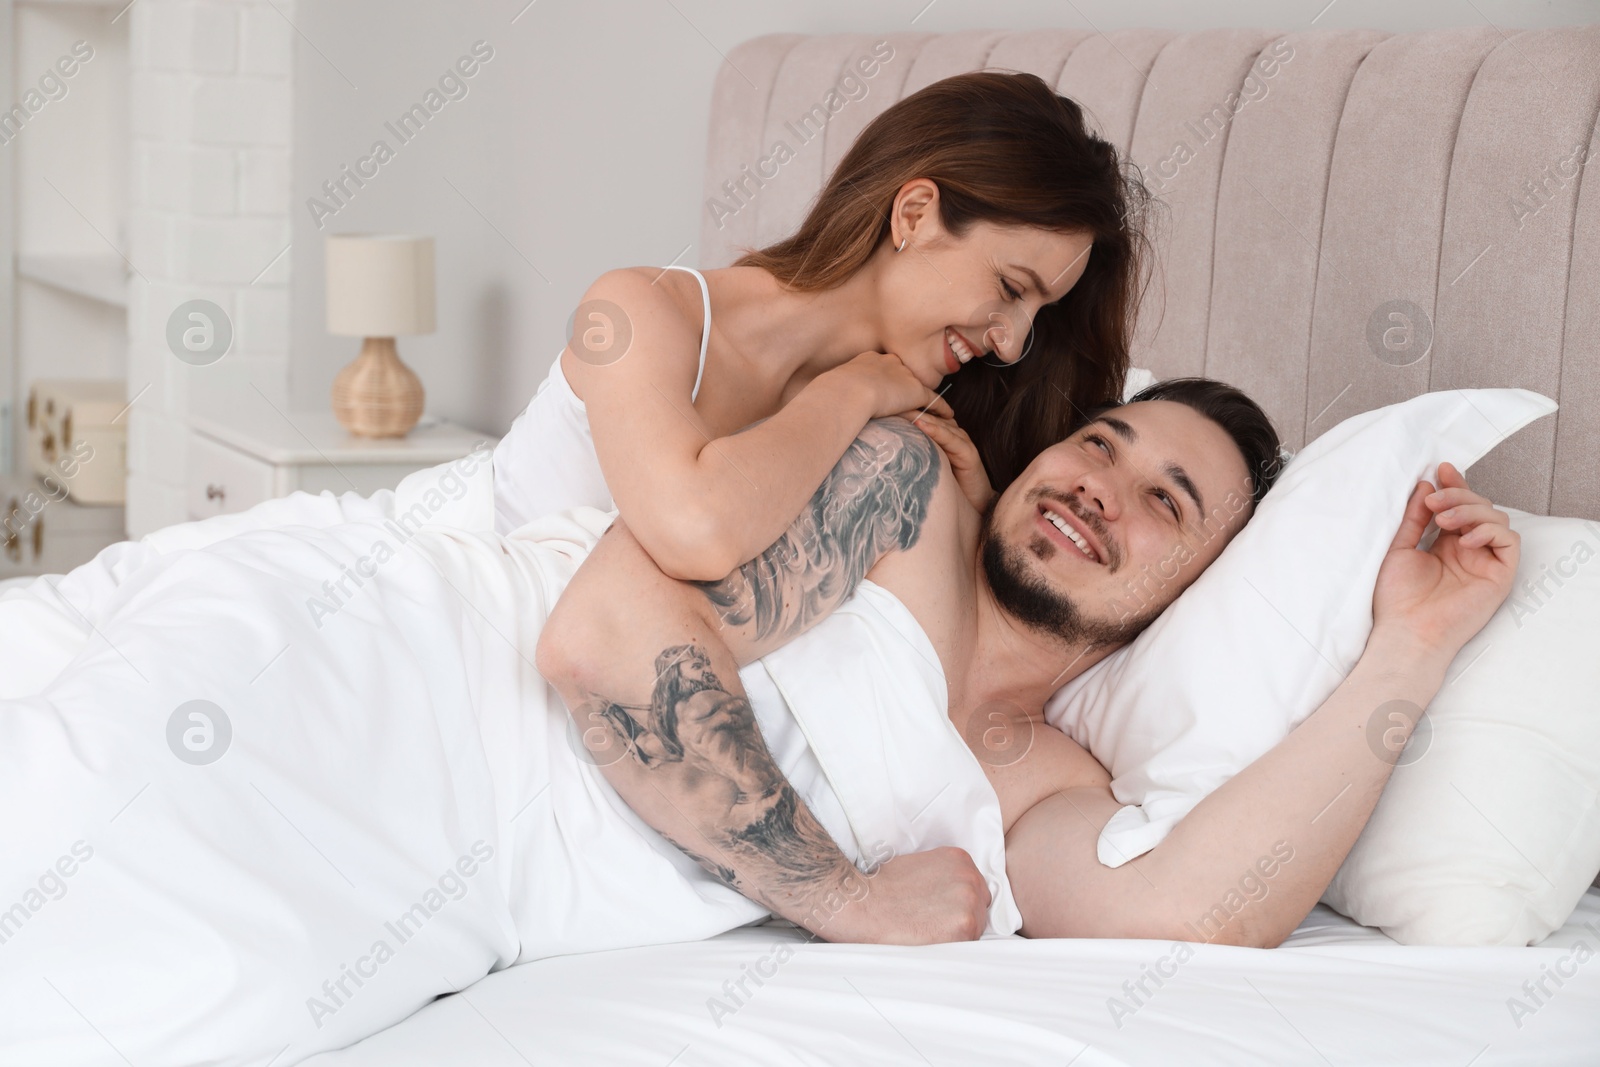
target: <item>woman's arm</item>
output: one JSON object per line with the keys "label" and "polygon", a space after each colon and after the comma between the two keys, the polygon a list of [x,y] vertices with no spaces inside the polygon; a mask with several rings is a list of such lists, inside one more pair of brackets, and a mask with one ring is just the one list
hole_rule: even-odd
{"label": "woman's arm", "polygon": [[[1153,850],[1114,869],[1096,859],[1097,835],[1119,807],[1103,769],[1085,780],[1070,783],[1022,815],[1007,836],[1007,869],[1028,937],[1151,937],[1275,948],[1295,929],[1321,897],[1368,820],[1410,733],[1442,684],[1447,666],[1508,595],[1519,557],[1519,538],[1505,513],[1471,490],[1457,468],[1441,463],[1439,493],[1423,482],[1414,491],[1376,583],[1373,628],[1363,654],[1344,682],[1283,741],[1208,795]],[[1416,548],[1431,517],[1441,531],[1429,551]],[[1374,722],[1386,743],[1373,746]]]}
{"label": "woman's arm", "polygon": [[600,465],[617,507],[635,537],[668,577],[686,580],[718,580],[774,542],[783,533],[869,419],[934,404],[935,412],[949,410],[892,355],[865,353],[852,363],[819,375],[778,412],[748,429],[715,438],[690,401],[697,368],[698,337],[661,286],[653,284],[645,270],[608,271],[585,293],[585,302],[604,299],[622,311],[631,336],[620,358],[609,352],[586,359],[565,351],[563,367],[574,390],[585,403]]}
{"label": "woman's arm", "polygon": [[988,892],[968,854],[953,848],[894,858],[866,878],[839,849],[776,767],[739,681],[738,667],[800,634],[849,597],[878,558],[916,543],[941,478],[942,462],[931,441],[900,418],[868,425],[781,539],[722,581],[691,585],[666,578],[619,521],[605,534],[565,589],[544,628],[537,649],[537,668],[564,698],[583,735],[584,753],[637,814],[723,882],[778,914],[830,940],[917,943],[977,937],[984,926]]}

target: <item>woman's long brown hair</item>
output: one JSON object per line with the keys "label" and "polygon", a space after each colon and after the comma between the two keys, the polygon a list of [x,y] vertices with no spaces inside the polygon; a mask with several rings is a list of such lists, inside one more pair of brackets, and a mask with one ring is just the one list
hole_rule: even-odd
{"label": "woman's long brown hair", "polygon": [[980,452],[994,488],[1001,491],[1039,452],[1073,432],[1086,409],[1121,397],[1148,242],[1143,229],[1150,197],[1135,169],[1124,166],[1113,146],[1087,129],[1081,108],[1033,74],[981,71],[944,78],[893,104],[869,123],[834,170],[798,231],[780,242],[746,253],[733,265],[762,267],[795,291],[818,291],[838,287],[864,265],[890,233],[889,212],[903,184],[921,176],[938,185],[941,222],[958,239],[977,221],[1092,234],[1093,246],[1084,273],[1071,291],[1036,314],[1024,358],[1009,366],[973,359],[951,378],[944,395]]}

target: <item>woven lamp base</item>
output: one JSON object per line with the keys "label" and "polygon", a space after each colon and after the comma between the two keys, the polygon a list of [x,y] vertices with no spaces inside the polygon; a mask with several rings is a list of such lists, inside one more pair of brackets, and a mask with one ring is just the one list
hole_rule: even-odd
{"label": "woven lamp base", "polygon": [[340,371],[333,384],[332,405],[338,421],[353,434],[368,437],[403,437],[418,421],[423,411],[424,390],[419,377],[398,358],[394,338],[367,337],[357,358]]}

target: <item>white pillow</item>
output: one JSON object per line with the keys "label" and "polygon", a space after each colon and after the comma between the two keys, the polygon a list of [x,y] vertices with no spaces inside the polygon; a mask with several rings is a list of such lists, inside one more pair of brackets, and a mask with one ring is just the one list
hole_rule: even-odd
{"label": "white pillow", "polygon": [[1481,631],[1462,649],[1399,760],[1374,813],[1322,899],[1333,908],[1406,944],[1455,945],[1528,945],[1542,939],[1566,922],[1600,867],[1600,596],[1600,524],[1578,519],[1540,516],[1505,508],[1521,538],[1521,559],[1511,595]]}
{"label": "white pillow", "polygon": [[1214,563],[1135,640],[1060,689],[1045,706],[1046,719],[1089,750],[1113,774],[1112,791],[1122,805],[1099,835],[1099,862],[1114,868],[1150,850],[1207,794],[1271,748],[1324,702],[1358,660],[1371,628],[1371,602],[1377,571],[1397,529],[1412,487],[1446,459],[1464,471],[1502,439],[1558,406],[1546,396],[1520,389],[1441,391],[1351,417],[1307,445],[1286,467],[1253,516]]}
{"label": "white pillow", "polygon": [[1125,386],[1122,397],[1122,402],[1127,403],[1135,394],[1152,384],[1157,380],[1153,372],[1144,368],[1130,367],[1125,378]]}

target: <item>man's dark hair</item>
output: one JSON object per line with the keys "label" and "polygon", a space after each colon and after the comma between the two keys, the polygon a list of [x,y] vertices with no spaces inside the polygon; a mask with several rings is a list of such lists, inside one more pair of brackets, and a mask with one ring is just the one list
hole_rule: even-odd
{"label": "man's dark hair", "polygon": [[[1253,505],[1258,505],[1281,473],[1285,461],[1280,451],[1281,442],[1268,416],[1254,401],[1239,389],[1218,380],[1202,377],[1177,377],[1156,382],[1131,397],[1125,404],[1156,400],[1165,400],[1185,404],[1222,427],[1238,447],[1251,474]],[[1124,403],[1107,403],[1087,409],[1080,427],[1120,407]]]}

